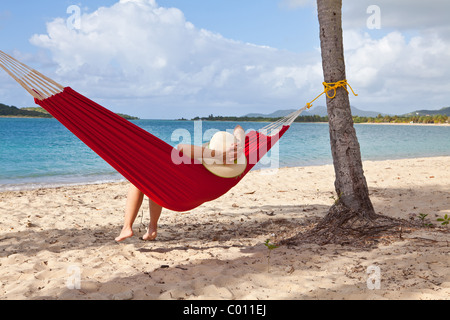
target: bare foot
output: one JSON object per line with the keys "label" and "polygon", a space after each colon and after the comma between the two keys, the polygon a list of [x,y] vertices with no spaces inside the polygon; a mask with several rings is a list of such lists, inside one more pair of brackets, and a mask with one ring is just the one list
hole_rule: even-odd
{"label": "bare foot", "polygon": [[127,228],[123,228],[119,236],[115,238],[115,241],[120,242],[128,238],[133,236],[133,231],[131,229]]}
{"label": "bare foot", "polygon": [[157,235],[157,231],[153,229],[148,229],[146,233],[142,238],[143,240],[147,241],[151,241],[156,239]]}

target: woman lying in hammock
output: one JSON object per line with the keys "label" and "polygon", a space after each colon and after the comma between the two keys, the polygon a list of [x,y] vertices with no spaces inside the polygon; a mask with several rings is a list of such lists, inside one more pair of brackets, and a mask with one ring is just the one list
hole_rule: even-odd
{"label": "woman lying in hammock", "polygon": [[[233,163],[243,151],[245,140],[245,133],[243,129],[240,125],[237,125],[234,130],[234,135],[236,138],[237,143],[233,145],[230,149],[223,153],[200,146],[179,144],[177,148],[180,152],[194,160],[194,155],[202,154],[204,159],[213,159],[223,161],[222,163]],[[138,188],[131,184],[128,192],[125,213],[124,224],[119,236],[114,239],[119,242],[133,236],[132,226],[136,218],[143,201],[144,195]],[[150,220],[147,231],[142,238],[144,240],[154,240],[157,236],[157,225],[162,211],[162,207],[150,199],[149,201]]]}

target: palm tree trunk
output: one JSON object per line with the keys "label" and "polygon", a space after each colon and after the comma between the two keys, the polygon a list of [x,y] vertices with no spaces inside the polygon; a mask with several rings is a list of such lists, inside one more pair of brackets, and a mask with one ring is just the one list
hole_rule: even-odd
{"label": "palm tree trunk", "polygon": [[[330,141],[336,178],[335,183],[335,188],[338,198],[335,205],[330,209],[328,223],[345,211],[362,218],[372,220],[377,217],[369,197],[368,187],[364,176],[359,145],[353,123],[348,94],[344,88],[338,88],[334,99],[327,98],[327,108],[329,119],[329,125]],[[343,45],[343,39],[341,15],[342,0],[317,0],[323,70],[325,82],[335,82],[346,79]]]}
{"label": "palm tree trunk", "polygon": [[[337,88],[335,98],[331,99],[327,98],[327,108],[329,119],[329,127],[330,141],[335,172],[335,188],[338,198],[325,217],[312,229],[297,234],[281,241],[282,244],[316,243],[323,244],[330,243],[349,244],[361,246],[371,245],[382,232],[398,233],[398,227],[411,226],[407,221],[376,214],[369,196],[368,188],[362,165],[360,149],[353,123],[348,94],[344,88]],[[324,81],[329,83],[345,80],[346,76],[343,49],[343,41],[341,15],[342,0],[317,0]]]}

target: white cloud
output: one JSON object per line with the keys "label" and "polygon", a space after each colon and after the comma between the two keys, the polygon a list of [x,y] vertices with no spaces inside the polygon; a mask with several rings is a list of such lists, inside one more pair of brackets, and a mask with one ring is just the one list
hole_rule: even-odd
{"label": "white cloud", "polygon": [[[446,74],[450,73],[450,21],[448,13],[450,9],[450,2],[446,0],[431,0],[427,1],[417,0],[379,0],[375,2],[368,0],[343,1],[343,22],[346,39],[345,44],[347,51],[348,69],[369,94],[379,101],[390,106],[386,108],[398,107],[399,111],[412,111],[415,107],[436,108],[450,105],[445,94],[450,82]],[[367,21],[371,14],[367,13],[367,8],[375,3],[379,8],[380,30],[368,30]]]}
{"label": "white cloud", "polygon": [[[58,71],[54,75],[64,85],[68,85],[102,104],[115,110],[145,117],[171,118],[213,114],[232,115],[253,112],[270,112],[282,108],[300,107],[321,93],[323,79],[319,50],[315,48],[305,55],[235,41],[196,27],[177,8],[162,8],[153,0],[123,0],[110,7],[102,7],[91,13],[81,15],[81,30],[68,30],[65,19],[57,19],[47,24],[47,34],[35,35],[30,41],[37,46],[50,51],[54,66],[47,61],[46,65]],[[450,70],[450,38],[441,32],[449,23],[439,26],[430,18],[414,33],[404,33],[415,27],[411,20],[407,30],[395,23],[393,10],[400,10],[386,0],[380,0],[381,18],[381,32],[374,33],[366,28],[368,1],[344,2],[344,43],[348,81],[359,95],[350,102],[361,109],[399,114],[422,108],[438,108],[449,105],[446,93],[450,84],[447,74]],[[408,13],[400,12],[404,19],[417,17],[423,6],[417,1],[411,1]],[[306,5],[312,2],[292,0],[291,5]],[[432,0],[441,5],[446,8],[444,1]],[[436,12],[438,22],[443,12]],[[315,105],[324,104],[322,97]]]}
{"label": "white cloud", "polygon": [[[132,100],[163,107],[185,106],[174,111],[169,116],[194,116],[200,114],[194,107],[219,107],[208,112],[218,114],[232,114],[239,110],[227,111],[222,107],[234,107],[248,107],[249,111],[266,106],[269,112],[278,106],[302,104],[299,93],[308,89],[309,85],[305,78],[307,74],[320,83],[320,74],[317,69],[305,64],[305,56],[226,39],[220,35],[196,27],[186,20],[182,12],[175,8],[164,8],[149,0],[122,0],[109,8],[100,8],[93,13],[81,15],[81,30],[69,30],[64,19],[56,19],[47,25],[47,34],[33,36],[31,41],[34,45],[50,50],[58,67],[57,74],[76,89],[92,96],[110,100],[115,99],[114,104],[128,103]],[[142,112],[146,116],[151,116],[151,112]]]}
{"label": "white cloud", "polygon": [[450,69],[450,44],[435,35],[431,37],[416,36],[408,40],[402,33],[395,31],[390,33],[379,39],[373,39],[367,33],[351,30],[345,32],[345,40],[347,68],[347,76],[360,91],[361,95],[356,99],[358,104],[364,105],[366,109],[377,109],[389,113],[405,113],[418,108],[437,108],[447,106],[449,101],[446,92],[450,84],[447,75]]}
{"label": "white cloud", "polygon": [[[446,0],[432,0],[428,1],[416,0],[381,0],[375,1],[367,0],[343,1],[343,16],[344,42],[347,79],[360,96],[350,100],[353,104],[363,109],[398,114],[409,112],[419,108],[435,109],[450,105],[447,95],[450,80],[447,75],[450,71],[450,20],[447,15],[450,10],[450,2]],[[373,12],[368,14],[367,9],[376,3],[380,10],[380,30],[370,30],[367,23]],[[309,1],[303,0],[285,0],[293,5],[301,6]]]}

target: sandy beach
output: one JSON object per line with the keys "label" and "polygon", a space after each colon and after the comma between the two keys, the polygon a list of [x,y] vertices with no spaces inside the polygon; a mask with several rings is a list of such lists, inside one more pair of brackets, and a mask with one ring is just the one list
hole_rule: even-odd
{"label": "sandy beach", "polygon": [[450,299],[450,226],[442,226],[436,219],[450,213],[450,157],[363,162],[372,201],[377,213],[399,218],[419,220],[419,214],[427,214],[424,224],[433,225],[412,230],[368,248],[357,248],[352,246],[307,244],[295,246],[283,245],[269,252],[264,243],[267,239],[274,239],[299,227],[311,225],[324,216],[335,200],[333,165],[310,167],[282,168],[275,172],[255,171],[246,176],[240,184],[221,198],[184,213],[163,210],[157,240],[150,242],[140,240],[149,219],[147,199],[134,225],[135,236],[119,244],[114,241],[122,226],[128,184],[124,182],[0,193],[0,299],[185,299],[260,299]]}

